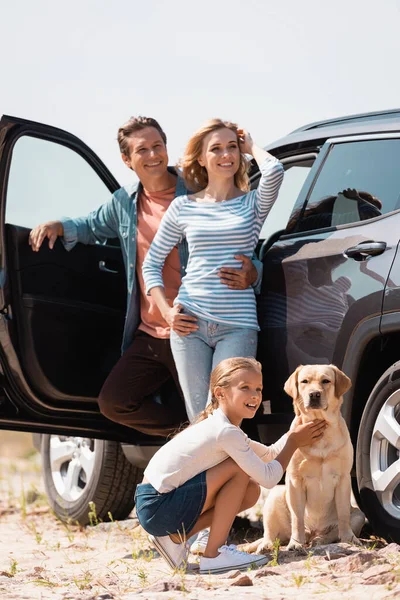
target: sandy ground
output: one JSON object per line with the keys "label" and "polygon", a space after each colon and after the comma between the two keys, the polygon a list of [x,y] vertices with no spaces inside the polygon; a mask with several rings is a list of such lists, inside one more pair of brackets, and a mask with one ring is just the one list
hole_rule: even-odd
{"label": "sandy ground", "polygon": [[[158,555],[134,517],[119,523],[99,523],[96,527],[84,528],[60,523],[51,513],[44,496],[40,473],[40,461],[28,443],[20,458],[0,457],[0,597],[4,600],[18,599],[37,600],[57,599],[63,600],[82,599],[87,600],[172,599],[246,598],[278,600],[295,598],[356,599],[364,597],[371,599],[400,598],[400,547],[374,538],[367,539],[363,548],[342,544],[313,548],[308,556],[298,556],[282,548],[270,558],[270,564],[260,569],[214,576],[199,576],[194,559],[187,571],[173,573]],[[233,541],[259,538],[260,530],[252,527],[247,519],[237,520]],[[260,509],[256,506],[249,518],[256,519]]]}

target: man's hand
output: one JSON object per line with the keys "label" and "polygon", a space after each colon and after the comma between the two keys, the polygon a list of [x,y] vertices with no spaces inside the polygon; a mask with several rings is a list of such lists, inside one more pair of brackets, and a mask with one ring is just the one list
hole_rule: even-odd
{"label": "man's hand", "polygon": [[162,315],[171,329],[181,336],[185,336],[197,330],[199,325],[196,325],[197,318],[183,313],[182,314],[183,307],[179,304],[170,308]]}
{"label": "man's hand", "polygon": [[219,271],[220,281],[231,289],[244,290],[254,284],[258,276],[257,270],[250,258],[244,255],[234,255],[235,259],[242,262],[242,268],[230,268],[222,267]]}
{"label": "man's hand", "polygon": [[47,237],[49,241],[49,248],[53,249],[55,243],[58,236],[63,236],[63,224],[59,221],[52,221],[39,225],[31,230],[29,237],[29,243],[31,246],[33,251],[39,251],[44,239]]}

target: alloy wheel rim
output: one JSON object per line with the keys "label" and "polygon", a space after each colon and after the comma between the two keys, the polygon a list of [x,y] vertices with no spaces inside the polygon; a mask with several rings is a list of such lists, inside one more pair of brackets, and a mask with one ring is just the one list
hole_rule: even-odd
{"label": "alloy wheel rim", "polygon": [[50,466],[53,482],[57,492],[61,499],[65,501],[72,502],[77,501],[83,494],[91,479],[93,474],[95,458],[96,440],[80,437],[51,435],[49,452]]}
{"label": "alloy wheel rim", "polygon": [[372,485],[377,497],[385,511],[395,518],[400,520],[400,389],[391,394],[382,406],[377,417],[373,430],[370,447],[370,464]]}

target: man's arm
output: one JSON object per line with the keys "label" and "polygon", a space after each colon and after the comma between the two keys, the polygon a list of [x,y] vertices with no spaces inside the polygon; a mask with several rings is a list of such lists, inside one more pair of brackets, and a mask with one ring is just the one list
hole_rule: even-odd
{"label": "man's arm", "polygon": [[29,242],[34,252],[39,250],[45,238],[49,239],[49,248],[52,249],[58,237],[63,237],[62,241],[66,249],[69,250],[73,248],[78,241],[84,244],[94,244],[98,242],[103,242],[118,235],[118,218],[116,208],[116,201],[113,195],[111,200],[98,208],[85,217],[81,217],[76,219],[64,218],[58,221],[52,221],[41,224],[30,231]]}

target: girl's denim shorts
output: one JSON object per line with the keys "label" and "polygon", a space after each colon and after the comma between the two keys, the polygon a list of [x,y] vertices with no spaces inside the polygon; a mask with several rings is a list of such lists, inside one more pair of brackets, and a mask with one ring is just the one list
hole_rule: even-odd
{"label": "girl's denim shorts", "polygon": [[191,530],[197,521],[203,509],[207,493],[206,472],[201,472],[178,488],[165,493],[160,493],[149,483],[138,484],[135,493],[136,511],[138,519],[142,527],[151,535],[162,536],[179,532],[184,537],[188,538]]}

